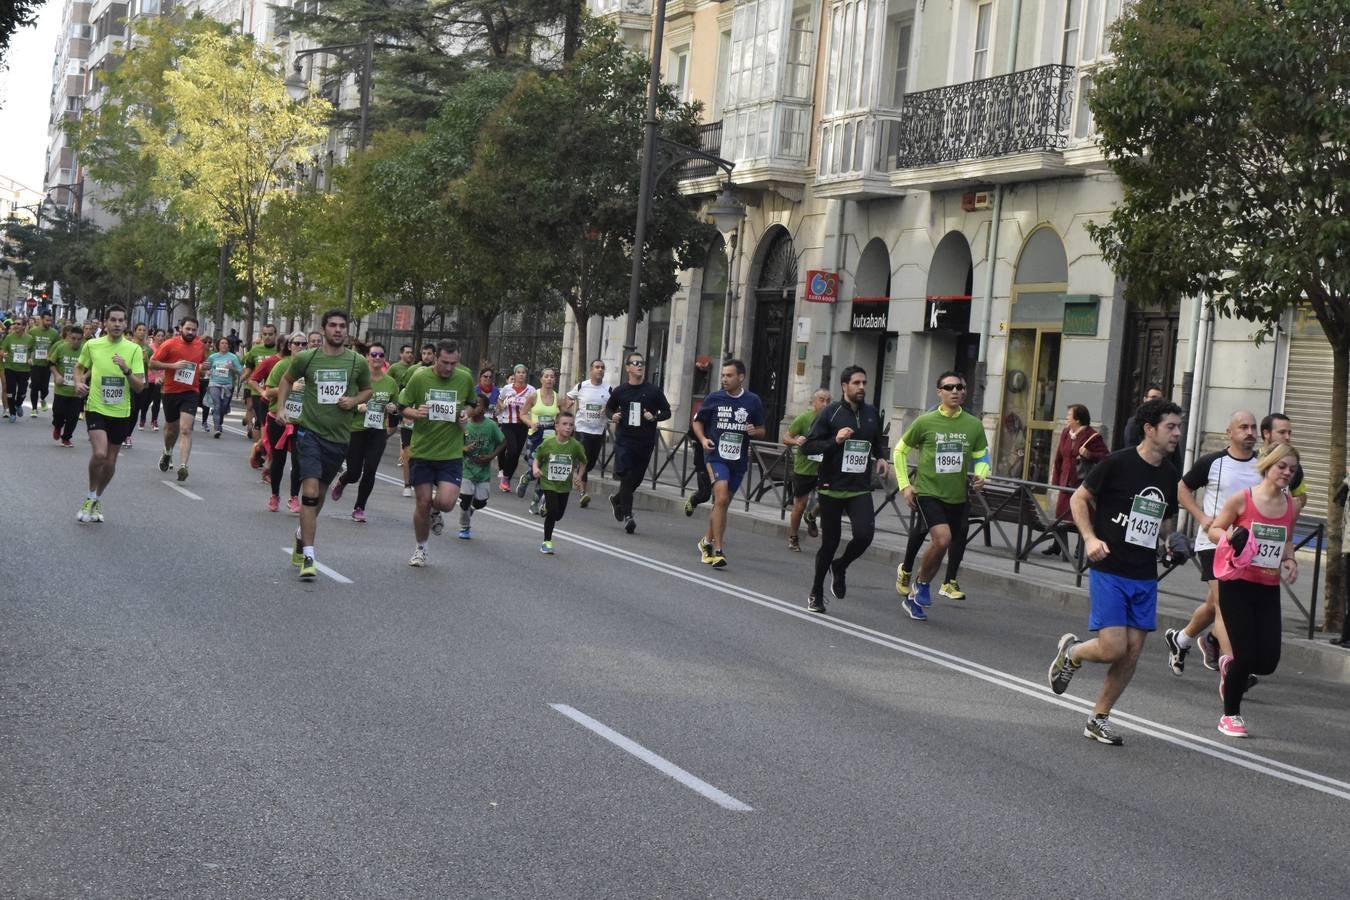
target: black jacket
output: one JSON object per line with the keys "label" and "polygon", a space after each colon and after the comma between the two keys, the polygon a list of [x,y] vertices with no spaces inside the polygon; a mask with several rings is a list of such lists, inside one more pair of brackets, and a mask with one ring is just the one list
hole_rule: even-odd
{"label": "black jacket", "polygon": [[[657,423],[671,418],[669,403],[661,390],[647,381],[634,385],[626,383],[613,388],[604,413],[608,419],[616,412],[624,412],[624,418],[616,427],[616,441],[630,445],[655,445],[657,438]],[[630,403],[639,403],[643,412],[652,412],[654,420],[641,419],[641,425],[635,427],[628,424],[628,409]]]}
{"label": "black jacket", "polygon": [[[865,403],[856,411],[845,401],[836,401],[824,408],[816,418],[805,444],[797,452],[809,455],[822,455],[817,484],[820,489],[850,492],[869,492],[873,490],[872,476],[875,470],[875,460],[889,458],[876,409]],[[870,445],[865,466],[861,472],[844,472],[845,446],[836,442],[836,434],[845,427],[854,429],[850,440],[867,441]]]}

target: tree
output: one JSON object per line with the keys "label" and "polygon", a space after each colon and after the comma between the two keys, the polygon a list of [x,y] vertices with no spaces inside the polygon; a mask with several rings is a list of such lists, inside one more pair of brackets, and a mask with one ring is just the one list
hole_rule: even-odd
{"label": "tree", "polygon": [[34,25],[44,0],[7,0],[0,8],[0,63],[6,58],[12,36],[19,28]]}
{"label": "tree", "polygon": [[[584,27],[585,40],[575,59],[558,72],[526,74],[485,128],[472,169],[451,190],[451,206],[466,224],[467,257],[479,260],[481,278],[519,296],[536,297],[550,293],[561,296],[573,312],[577,326],[577,353],[585,354],[588,321],[593,315],[614,316],[626,312],[631,269],[648,64],[623,45],[611,26],[591,20]],[[645,245],[641,307],[644,312],[668,301],[677,289],[676,271],[698,265],[716,229],[697,218],[694,204],[679,192],[675,179],[666,178],[655,184]],[[679,102],[671,90],[663,88],[658,108],[663,135],[685,145],[696,145],[699,108]],[[572,361],[571,371],[580,371],[580,362]]]}
{"label": "tree", "polygon": [[[1350,0],[1139,0],[1132,14],[1122,18],[1114,41],[1115,63],[1098,74],[1090,101],[1105,154],[1122,183],[1124,198],[1106,223],[1089,227],[1105,256],[1127,281],[1128,298],[1207,296],[1221,313],[1274,326],[1288,309],[1306,303],[1312,308],[1333,349],[1330,464],[1333,474],[1343,471],[1346,461],[1347,377],[1350,373],[1350,86],[1350,58],[1345,49],[1350,28]],[[1343,510],[1329,501],[1339,479],[1328,486],[1328,568],[1324,628],[1338,631],[1344,614],[1342,558]]]}
{"label": "tree", "polygon": [[[204,34],[192,41],[179,58],[177,68],[164,73],[164,93],[171,113],[161,122],[144,113],[132,119],[141,138],[144,153],[154,159],[157,182],[170,199],[170,208],[188,220],[211,230],[232,253],[232,262],[245,277],[247,340],[251,342],[258,295],[259,231],[262,216],[269,201],[285,192],[297,164],[307,160],[309,147],[321,139],[329,109],[319,97],[295,104],[288,97],[275,56],[258,48],[249,36]],[[217,333],[223,328],[223,295],[218,295],[214,320]]]}

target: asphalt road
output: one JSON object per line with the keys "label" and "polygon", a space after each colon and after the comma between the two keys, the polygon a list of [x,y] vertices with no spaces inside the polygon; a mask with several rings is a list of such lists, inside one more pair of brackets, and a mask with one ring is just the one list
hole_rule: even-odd
{"label": "asphalt road", "polygon": [[43,418],[0,425],[5,557],[0,593],[0,897],[1329,897],[1350,881],[1350,733],[1343,687],[1283,669],[1254,690],[1244,710],[1254,737],[1238,743],[1217,734],[1216,678],[1195,661],[1184,679],[1168,673],[1161,641],[1154,637],[1116,715],[1126,746],[1098,746],[1080,733],[1102,672],[1085,667],[1064,697],[1051,695],[1044,678],[1058,635],[1086,623],[1020,594],[938,602],[927,624],[901,619],[890,568],[863,560],[850,572],[849,595],[821,618],[803,611],[811,554],[790,554],[777,540],[732,530],[723,573],[700,566],[694,548],[704,518],[641,512],[637,535],[625,536],[604,502],[567,511],[552,559],[538,555],[541,526],[513,495],[494,494],[468,541],[433,537],[429,568],[411,569],[410,504],[392,483],[378,483],[365,526],[348,520],[353,494],[322,512],[317,558],[336,575],[300,584],[287,556],[295,518],[268,511],[241,437],[198,438],[184,494],[156,469],[155,435],[139,432],[105,498],[106,524],[77,525],[88,447],[58,448]]}

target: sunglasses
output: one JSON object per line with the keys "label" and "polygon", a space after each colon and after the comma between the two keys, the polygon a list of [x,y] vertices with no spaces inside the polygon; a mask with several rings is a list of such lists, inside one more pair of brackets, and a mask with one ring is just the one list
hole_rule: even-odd
{"label": "sunglasses", "polygon": [[377,352],[371,351],[368,355],[372,358],[384,358],[386,353],[382,352]]}
{"label": "sunglasses", "polygon": [[639,367],[645,367],[645,362],[638,360],[633,361],[629,361],[628,365]]}
{"label": "sunglasses", "polygon": [[289,344],[293,346],[302,345],[307,345],[308,341],[306,340],[291,340]]}
{"label": "sunglasses", "polygon": [[950,384],[939,385],[939,389],[947,391],[966,391],[966,385],[962,384],[952,383]]}

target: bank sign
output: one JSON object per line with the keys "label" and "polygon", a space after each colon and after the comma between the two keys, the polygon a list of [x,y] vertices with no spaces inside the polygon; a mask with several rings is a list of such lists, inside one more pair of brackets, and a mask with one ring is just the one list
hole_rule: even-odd
{"label": "bank sign", "polygon": [[851,311],[851,330],[855,332],[885,332],[889,330],[889,319],[890,297],[860,297],[853,300]]}

